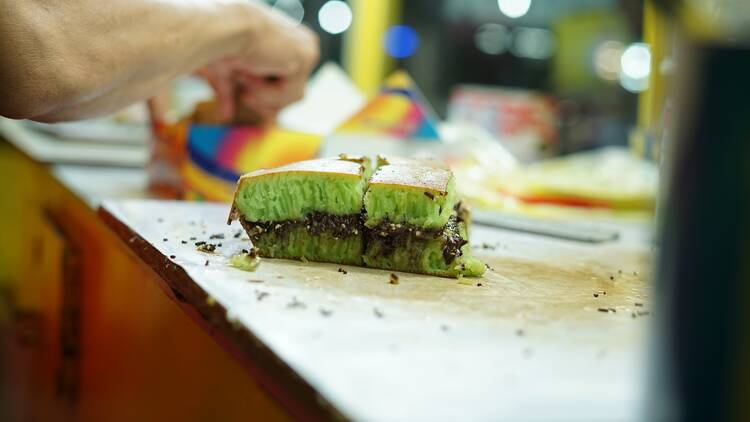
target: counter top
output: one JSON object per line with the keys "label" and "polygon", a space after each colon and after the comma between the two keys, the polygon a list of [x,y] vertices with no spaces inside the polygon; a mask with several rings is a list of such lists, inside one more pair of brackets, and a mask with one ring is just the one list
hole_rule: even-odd
{"label": "counter top", "polygon": [[[361,420],[633,420],[638,414],[643,393],[649,301],[646,281],[651,251],[645,242],[621,241],[592,245],[475,226],[472,241],[478,255],[492,267],[483,278],[458,280],[399,273],[399,285],[390,284],[388,271],[329,264],[264,259],[255,273],[229,267],[228,258],[249,243],[237,224],[225,225],[229,205],[159,201],[105,201],[98,213],[145,263],[165,279],[166,291],[247,366],[251,373],[295,415],[341,416]],[[222,244],[212,255],[197,251],[194,242],[202,240]],[[645,239],[647,235],[623,237]]]}

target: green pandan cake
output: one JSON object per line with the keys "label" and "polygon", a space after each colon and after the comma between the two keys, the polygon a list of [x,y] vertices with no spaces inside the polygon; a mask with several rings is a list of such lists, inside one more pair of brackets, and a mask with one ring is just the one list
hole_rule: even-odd
{"label": "green pandan cake", "polygon": [[273,258],[287,258],[349,264],[451,277],[482,275],[485,265],[470,256],[468,241],[468,212],[457,199],[452,172],[437,162],[378,156],[377,168],[372,168],[367,158],[342,156],[335,158],[304,161],[276,168],[249,173],[240,177],[229,221],[239,219],[260,255]]}

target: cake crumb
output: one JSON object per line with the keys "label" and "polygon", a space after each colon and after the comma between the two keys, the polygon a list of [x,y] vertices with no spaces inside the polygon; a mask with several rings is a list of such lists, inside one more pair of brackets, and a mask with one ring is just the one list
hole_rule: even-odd
{"label": "cake crumb", "polygon": [[373,312],[376,317],[379,318],[383,318],[384,316],[384,314],[377,308],[373,308]]}
{"label": "cake crumb", "polygon": [[322,316],[325,317],[329,317],[334,312],[331,310],[329,310],[321,308],[319,311]]}
{"label": "cake crumb", "polygon": [[339,267],[337,271],[340,273],[344,274],[345,275],[349,273],[344,269],[341,267]]}
{"label": "cake crumb", "polygon": [[399,284],[399,278],[395,273],[391,273],[390,276],[389,284],[395,285]]}
{"label": "cake crumb", "polygon": [[295,297],[294,296],[291,302],[287,304],[287,308],[293,309],[296,308],[302,309],[306,308],[306,304],[302,302],[301,302]]}

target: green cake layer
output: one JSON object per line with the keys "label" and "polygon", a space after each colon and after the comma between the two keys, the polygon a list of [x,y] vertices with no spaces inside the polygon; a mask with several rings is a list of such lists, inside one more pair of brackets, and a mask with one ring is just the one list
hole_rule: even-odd
{"label": "green cake layer", "polygon": [[309,235],[302,227],[287,232],[285,236],[278,236],[271,234],[260,236],[253,243],[258,249],[260,256],[271,258],[281,258],[335,263],[353,265],[362,265],[363,241],[361,236],[352,236],[344,238],[335,238],[328,234]]}
{"label": "green cake layer", "polygon": [[421,165],[392,164],[380,166],[370,179],[369,186],[364,198],[366,213],[365,226],[372,227],[384,220],[406,223],[429,229],[439,229],[447,223],[457,202],[457,196],[455,192],[455,182],[452,174],[449,170]]}
{"label": "green cake layer", "polygon": [[485,268],[483,264],[470,256],[467,231],[468,213],[458,202],[452,173],[443,165],[428,161],[378,157],[377,168],[373,169],[367,158],[342,155],[337,158],[304,161],[281,167],[249,173],[240,179],[230,217],[241,221],[260,256],[328,262],[452,277],[481,275]]}
{"label": "green cake layer", "polygon": [[360,213],[366,183],[363,175],[368,166],[346,159],[319,159],[299,162],[268,170],[264,169],[244,175],[239,179],[231,218],[238,218],[241,214],[247,221],[265,221],[298,220],[313,212],[321,212],[334,215],[347,215]]}

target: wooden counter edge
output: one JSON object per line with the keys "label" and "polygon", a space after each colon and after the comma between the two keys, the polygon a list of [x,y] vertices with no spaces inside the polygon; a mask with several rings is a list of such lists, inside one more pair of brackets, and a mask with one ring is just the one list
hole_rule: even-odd
{"label": "wooden counter edge", "polygon": [[129,228],[107,209],[105,204],[97,208],[97,213],[104,223],[150,268],[156,273],[162,282],[160,288],[190,317],[246,369],[250,375],[296,419],[308,421],[327,420],[347,420],[345,416],[337,410],[306,381],[266,346],[246,327],[226,319],[227,311],[221,304],[211,301],[208,294],[192,280],[183,268],[173,262],[147,241]]}

